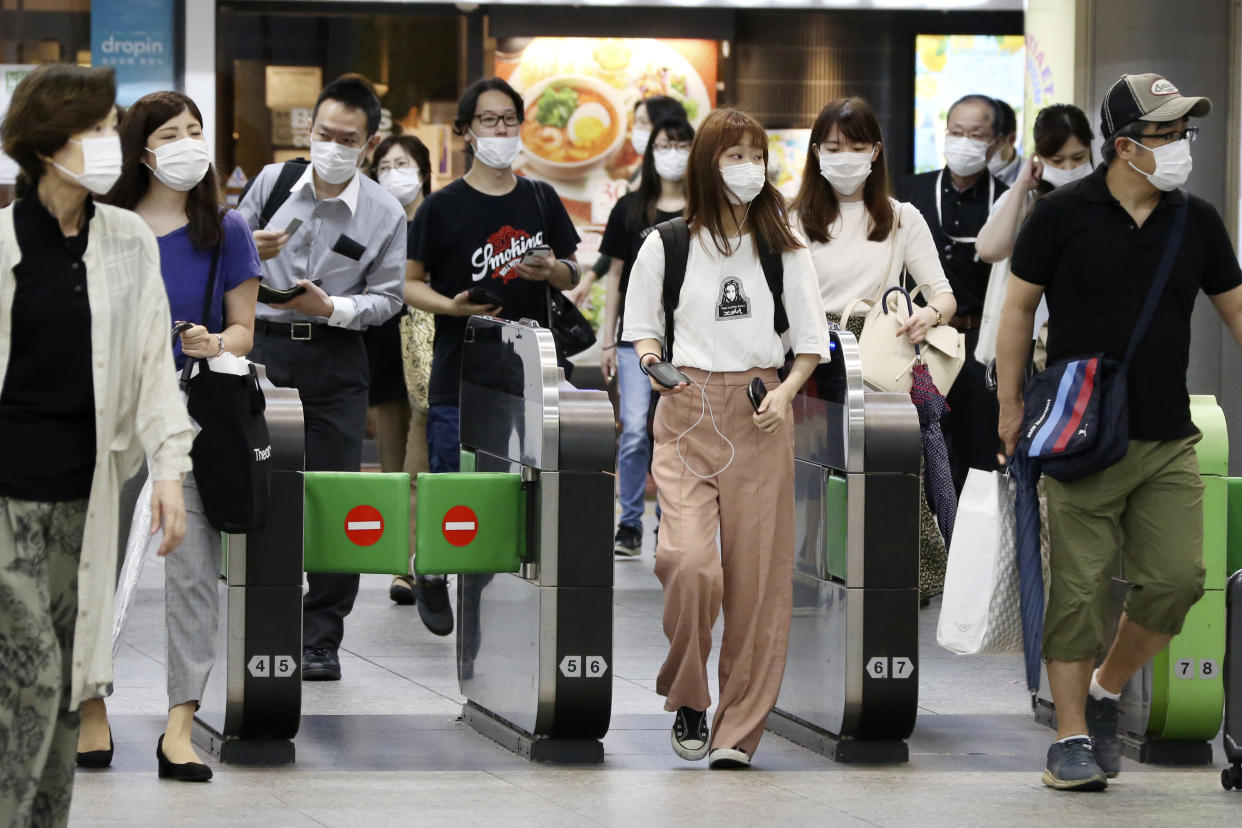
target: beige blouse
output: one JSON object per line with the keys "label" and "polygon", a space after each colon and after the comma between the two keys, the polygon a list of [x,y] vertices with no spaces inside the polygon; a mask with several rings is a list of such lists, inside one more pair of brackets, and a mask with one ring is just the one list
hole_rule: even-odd
{"label": "beige blouse", "polygon": [[[84,533],[78,583],[78,617],[75,628],[69,709],[75,709],[82,700],[106,695],[112,682],[112,615],[116,567],[120,483],[137,473],[145,453],[153,480],[178,480],[192,468],[189,453],[194,433],[175,376],[170,340],[171,321],[156,239],[144,221],[132,212],[96,203],[84,257],[91,322],[91,340],[97,450]],[[12,309],[16,285],[13,270],[20,259],[11,206],[0,210],[0,385],[2,389],[10,357]]]}

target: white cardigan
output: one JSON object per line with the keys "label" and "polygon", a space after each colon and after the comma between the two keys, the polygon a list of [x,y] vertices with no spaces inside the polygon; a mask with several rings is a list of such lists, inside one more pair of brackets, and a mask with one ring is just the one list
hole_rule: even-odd
{"label": "white cardigan", "polygon": [[[84,257],[91,322],[91,349],[97,447],[78,575],[78,616],[75,628],[69,710],[75,709],[82,700],[106,695],[112,682],[112,639],[120,483],[138,472],[145,450],[153,480],[178,480],[192,468],[189,453],[194,433],[177,384],[170,342],[171,321],[156,239],[144,221],[132,212],[96,203]],[[10,357],[13,304],[16,282],[12,271],[21,259],[11,205],[0,210],[0,385],[2,389]]]}

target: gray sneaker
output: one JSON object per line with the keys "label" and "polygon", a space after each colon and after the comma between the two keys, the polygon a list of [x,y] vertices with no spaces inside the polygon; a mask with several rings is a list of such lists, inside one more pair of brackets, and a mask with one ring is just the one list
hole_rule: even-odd
{"label": "gray sneaker", "polygon": [[1064,742],[1053,743],[1048,750],[1047,765],[1041,780],[1046,786],[1059,790],[1090,791],[1103,791],[1107,786],[1107,779],[1094,757],[1090,739],[1086,738],[1077,738]]}
{"label": "gray sneaker", "polygon": [[1097,700],[1089,695],[1086,704],[1086,718],[1095,758],[1099,766],[1109,778],[1116,777],[1119,773],[1122,750],[1121,740],[1118,734],[1118,726],[1120,706],[1118,701],[1110,699]]}

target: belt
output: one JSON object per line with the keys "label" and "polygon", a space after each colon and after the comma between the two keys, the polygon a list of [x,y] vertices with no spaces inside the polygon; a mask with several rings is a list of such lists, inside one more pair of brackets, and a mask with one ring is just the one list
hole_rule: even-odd
{"label": "belt", "polygon": [[270,336],[289,339],[295,341],[308,341],[319,340],[342,333],[358,333],[341,328],[335,328],[325,324],[318,324],[307,322],[281,323],[255,319],[255,331]]}
{"label": "belt", "polygon": [[981,323],[981,314],[957,314],[948,319],[948,324],[958,330],[964,332],[978,328]]}

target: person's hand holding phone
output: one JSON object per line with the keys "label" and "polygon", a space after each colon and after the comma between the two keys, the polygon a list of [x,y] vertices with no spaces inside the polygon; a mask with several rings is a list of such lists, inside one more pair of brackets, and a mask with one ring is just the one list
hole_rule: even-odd
{"label": "person's hand holding phone", "polygon": [[643,355],[640,359],[640,365],[648,376],[652,389],[663,396],[679,394],[690,384],[687,377],[670,363],[659,360],[657,354],[649,353]]}
{"label": "person's hand holding phone", "polygon": [[183,354],[188,357],[199,358],[209,358],[217,356],[220,349],[220,341],[216,335],[210,334],[204,325],[192,325],[181,332],[180,337]]}
{"label": "person's hand holding phone", "polygon": [[487,296],[489,291],[479,292],[482,290],[476,287],[456,294],[452,299],[453,310],[450,315],[462,316],[481,315],[497,315],[502,309],[499,299],[493,295]]}
{"label": "person's hand holding phone", "polygon": [[544,246],[538,246],[532,248],[525,253],[516,268],[518,273],[521,278],[532,281],[547,281],[551,276],[557,262],[550,247]]}
{"label": "person's hand holding phone", "polygon": [[[764,396],[759,397],[757,393],[747,393],[755,410],[752,418],[756,426],[765,433],[772,434],[778,432],[784,424],[791,400],[785,384],[779,384],[775,390],[768,392],[762,382],[758,380],[759,384],[764,388]],[[759,401],[756,406],[756,397]]]}
{"label": "person's hand holding phone", "polygon": [[274,310],[292,310],[307,315],[326,317],[330,317],[334,311],[335,307],[329,295],[316,283],[305,279],[299,279],[296,284],[305,288],[305,290],[286,302],[268,304]]}

